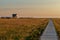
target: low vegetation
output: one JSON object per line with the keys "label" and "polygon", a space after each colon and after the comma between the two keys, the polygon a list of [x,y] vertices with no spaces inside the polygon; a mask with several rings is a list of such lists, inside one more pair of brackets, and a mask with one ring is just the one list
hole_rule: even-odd
{"label": "low vegetation", "polygon": [[53,19],[56,30],[59,38],[60,40],[60,18],[55,18]]}
{"label": "low vegetation", "polygon": [[0,19],[0,40],[38,40],[39,38],[42,34],[44,30],[45,29],[47,24],[48,24],[48,20],[50,19],[46,19],[40,18],[42,19],[38,18],[33,18],[27,19],[29,18],[24,18],[22,19]]}

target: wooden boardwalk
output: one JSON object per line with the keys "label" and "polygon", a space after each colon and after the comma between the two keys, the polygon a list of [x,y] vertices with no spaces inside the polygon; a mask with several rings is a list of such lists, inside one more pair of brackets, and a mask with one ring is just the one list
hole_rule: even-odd
{"label": "wooden boardwalk", "polygon": [[39,40],[58,40],[58,38],[54,25],[51,19],[50,19],[48,24],[45,30]]}

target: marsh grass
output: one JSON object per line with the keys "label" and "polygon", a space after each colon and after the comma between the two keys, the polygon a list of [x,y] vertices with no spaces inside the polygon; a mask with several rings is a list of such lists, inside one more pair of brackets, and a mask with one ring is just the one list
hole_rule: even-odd
{"label": "marsh grass", "polygon": [[39,38],[42,34],[48,22],[48,19],[40,19],[36,18],[38,19],[0,19],[0,40],[38,40]]}
{"label": "marsh grass", "polygon": [[59,38],[59,40],[60,40],[60,22],[60,18],[57,18],[53,19],[53,20],[55,27],[56,31],[58,35],[57,35]]}

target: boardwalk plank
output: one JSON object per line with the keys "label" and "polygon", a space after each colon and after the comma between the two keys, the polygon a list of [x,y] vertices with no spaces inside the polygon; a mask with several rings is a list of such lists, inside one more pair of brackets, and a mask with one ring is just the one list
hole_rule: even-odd
{"label": "boardwalk plank", "polygon": [[38,40],[58,40],[58,38],[54,25],[52,21],[53,20],[49,20],[49,22],[47,26],[40,39]]}

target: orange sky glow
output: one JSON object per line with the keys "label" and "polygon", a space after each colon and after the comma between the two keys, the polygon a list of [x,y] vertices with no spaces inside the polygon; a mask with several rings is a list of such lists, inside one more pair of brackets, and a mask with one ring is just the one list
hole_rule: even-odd
{"label": "orange sky glow", "polygon": [[7,0],[6,1],[2,0],[4,1],[0,0],[0,16],[11,16],[11,14],[16,13],[17,13],[19,18],[20,16],[25,17],[54,17],[52,16],[56,17],[60,17],[60,0],[28,0],[30,1],[24,0],[16,0],[18,1],[14,0],[16,1],[12,0],[14,1],[10,0],[11,1]]}

